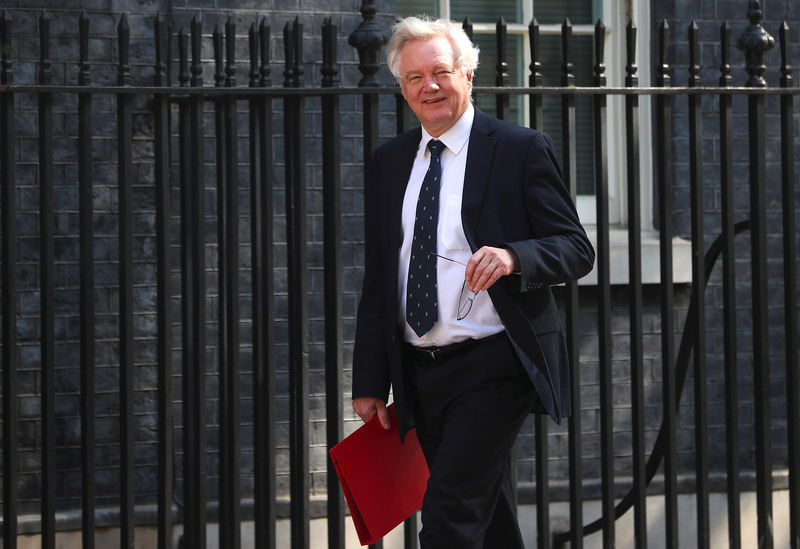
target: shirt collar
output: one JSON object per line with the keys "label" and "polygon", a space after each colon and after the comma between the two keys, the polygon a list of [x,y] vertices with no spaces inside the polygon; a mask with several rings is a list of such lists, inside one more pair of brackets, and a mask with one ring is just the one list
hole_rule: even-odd
{"label": "shirt collar", "polygon": [[438,138],[434,138],[422,127],[422,135],[419,148],[424,156],[428,154],[427,144],[430,139],[437,139],[442,141],[448,150],[455,155],[459,155],[463,149],[469,138],[474,118],[474,107],[470,101],[467,109],[451,128],[450,128]]}

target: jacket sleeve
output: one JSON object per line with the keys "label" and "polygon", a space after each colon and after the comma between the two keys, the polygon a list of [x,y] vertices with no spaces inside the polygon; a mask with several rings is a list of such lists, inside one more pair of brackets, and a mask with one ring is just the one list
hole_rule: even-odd
{"label": "jacket sleeve", "polygon": [[523,185],[523,200],[534,238],[505,244],[515,251],[520,261],[520,292],[576,280],[591,271],[594,262],[595,252],[578,218],[577,212],[563,179],[551,139],[546,134],[537,132],[532,138],[526,154]]}
{"label": "jacket sleeve", "polygon": [[383,328],[386,320],[384,308],[384,284],[385,278],[383,257],[384,245],[381,241],[382,230],[380,210],[381,204],[381,191],[375,158],[373,154],[366,162],[365,207],[365,271],[361,296],[357,312],[353,360],[352,398],[373,397],[387,401],[389,392],[390,378]]}

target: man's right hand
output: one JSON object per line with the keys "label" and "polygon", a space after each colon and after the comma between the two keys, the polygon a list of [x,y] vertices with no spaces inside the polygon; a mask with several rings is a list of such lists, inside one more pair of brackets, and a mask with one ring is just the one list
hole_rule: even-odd
{"label": "man's right hand", "polygon": [[377,415],[382,426],[386,430],[390,430],[390,425],[389,414],[386,407],[386,403],[380,399],[372,397],[361,397],[353,399],[353,408],[356,413],[365,423]]}

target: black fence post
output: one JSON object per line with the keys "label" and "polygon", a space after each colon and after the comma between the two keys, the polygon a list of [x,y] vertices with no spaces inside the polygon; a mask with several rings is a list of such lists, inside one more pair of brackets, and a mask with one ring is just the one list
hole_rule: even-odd
{"label": "black fence post", "polygon": [[[497,57],[495,85],[499,87],[507,87],[509,82],[508,65],[507,60],[507,24],[504,18],[500,17],[496,24],[496,35]],[[496,94],[496,118],[503,120],[509,120],[510,112],[510,98],[509,94]]]}
{"label": "black fence post", "polygon": [[[84,549],[94,548],[95,512],[95,484],[94,480],[95,434],[94,424],[95,418],[95,331],[93,198],[92,161],[92,94],[88,92],[78,95],[79,111],[78,139],[80,234],[80,328],[81,382],[81,468],[82,506],[82,544]],[[79,86],[91,86],[90,66],[88,61],[89,51],[89,18],[84,10],[79,19],[80,58],[78,80]]]}
{"label": "black fence post", "polygon": [[[641,193],[639,139],[639,96],[632,94],[625,97],[625,121],[628,230],[629,257],[628,262],[629,287],[630,359],[632,434],[632,455],[634,514],[634,546],[640,549],[647,549],[646,494],[647,482],[645,464],[646,460],[644,374],[643,318],[641,228]],[[636,88],[640,84],[637,73],[636,54],[637,29],[631,19],[626,28],[626,70],[625,87]]]}
{"label": "black fence post", "polygon": [[[218,125],[223,127],[223,142],[218,144],[218,150],[223,156],[218,158],[218,182],[219,274],[220,288],[219,297],[220,325],[219,329],[220,462],[220,509],[219,513],[220,529],[219,534],[220,546],[236,549],[240,546],[241,498],[239,444],[240,439],[239,362],[239,252],[238,225],[239,221],[238,202],[238,154],[237,99],[231,95],[227,95],[217,103],[217,108],[222,117]],[[225,24],[224,63],[218,63],[218,73],[224,74],[219,84],[229,88],[235,86],[235,25],[230,17]],[[219,59],[222,59],[222,39],[219,33]]]}
{"label": "black fence post", "polygon": [[[158,491],[157,499],[158,549],[169,549],[172,544],[172,491],[174,487],[172,384],[172,316],[170,312],[172,255],[170,249],[171,242],[170,219],[170,166],[171,162],[170,145],[170,98],[167,93],[154,94],[153,102],[154,122],[154,175],[156,191],[156,240],[158,264],[157,282],[158,346],[157,350],[158,362]],[[154,74],[154,85],[160,87],[169,85],[169,29],[163,18],[159,14],[154,21],[155,57]]]}
{"label": "black fence post", "polygon": [[[612,361],[609,219],[607,167],[606,110],[607,96],[602,94],[593,95],[593,126],[595,145],[595,183],[597,234],[597,254],[596,265],[597,275],[599,359],[600,376],[601,472],[602,485],[601,502],[603,521],[603,546],[612,548],[615,543],[614,478],[613,366]],[[595,27],[594,39],[595,61],[593,69],[593,85],[598,88],[606,85],[604,58],[605,25],[599,20]]]}
{"label": "black fence post", "polygon": [[[134,400],[133,298],[133,225],[132,210],[133,206],[132,187],[133,182],[132,165],[132,95],[120,92],[117,96],[117,146],[119,209],[119,345],[120,437],[120,480],[121,548],[133,548],[135,544],[135,471],[134,438],[136,423],[134,412]],[[118,27],[119,55],[118,86],[128,86],[130,79],[129,52],[130,30],[126,15],[122,14]]]}
{"label": "black fence post", "polygon": [[[773,545],[772,481],[770,402],[769,345],[768,330],[768,301],[767,290],[769,281],[767,271],[765,133],[764,96],[760,94],[750,94],[748,98],[750,204],[751,238],[753,370],[755,417],[756,496],[758,520],[758,536],[760,548],[770,549]],[[757,0],[750,0],[747,13],[750,24],[739,38],[736,46],[745,53],[746,69],[749,77],[745,85],[761,89],[767,86],[764,76],[766,52],[774,47],[774,40],[760,24],[763,16],[760,4]]]}
{"label": "black fence post", "polygon": [[[726,429],[727,508],[729,547],[733,549],[740,549],[741,540],[739,464],[738,409],[738,364],[736,348],[736,304],[735,281],[735,219],[734,208],[735,202],[733,184],[733,115],[732,96],[728,94],[720,94],[719,102],[720,122],[720,187],[722,207],[721,215],[723,247],[723,265],[722,269],[723,289],[723,304],[726,424],[737,427]],[[731,30],[729,22],[725,22],[720,29],[721,59],[719,86],[723,88],[731,86],[732,82],[730,60],[730,50]]]}
{"label": "black fence post", "polygon": [[[0,211],[2,238],[2,263],[0,267],[0,304],[3,310],[0,331],[2,347],[2,391],[3,429],[2,434],[3,468],[3,548],[12,549],[17,547],[18,515],[19,510],[17,484],[19,459],[17,451],[18,423],[16,328],[17,305],[16,246],[15,131],[14,94],[4,89],[0,95]],[[13,70],[9,59],[11,52],[11,20],[4,10],[0,16],[0,90],[13,83]]]}
{"label": "black fence post", "polygon": [[[331,94],[322,97],[322,123],[323,201],[323,257],[325,278],[324,282],[326,433],[328,451],[343,438],[342,409],[343,405],[342,386],[343,353],[342,344],[342,252],[340,151],[341,130],[339,96]],[[328,454],[327,459],[327,509],[328,547],[332,549],[345,547],[344,503],[335,468]],[[322,76],[322,88],[330,88],[339,86],[337,60],[337,38],[338,28],[328,17],[322,27],[323,53]]]}
{"label": "black fence post", "polygon": [[[291,537],[292,547],[301,549],[309,547],[310,540],[308,420],[308,282],[307,278],[305,156],[304,144],[305,105],[303,96],[291,95],[284,98],[286,218],[289,307],[289,364],[291,503]],[[284,29],[284,40],[286,65],[284,86],[288,88],[302,88],[302,26],[296,18],[292,24],[287,23]]]}
{"label": "black fence post", "polygon": [[[582,548],[583,540],[583,498],[581,464],[581,420],[578,405],[580,401],[579,385],[580,375],[580,365],[579,340],[580,336],[579,317],[579,294],[577,282],[571,281],[566,284],[565,298],[566,318],[566,335],[571,368],[570,377],[573,381],[571,389],[573,412],[568,421],[569,439],[570,501],[570,529],[569,538],[574,547]],[[563,148],[561,156],[564,178],[573,201],[577,198],[575,95],[566,92],[561,98],[562,144]],[[571,62],[570,53],[572,37],[572,25],[568,18],[562,24],[561,44],[562,48],[561,85],[565,87],[573,87],[575,82],[574,67]],[[536,426],[537,438],[537,468],[539,459],[538,450],[547,446],[544,440],[546,432],[544,421],[538,421]],[[540,497],[537,492],[537,505],[547,503],[544,492]],[[553,538],[553,545],[558,545],[564,541],[558,535]],[[540,111],[537,115],[540,125],[543,121]],[[541,101],[537,100],[537,110],[541,110]],[[538,24],[535,43],[538,47]],[[539,57],[532,52],[532,58]],[[536,82],[540,81],[535,73]]]}
{"label": "black fence post", "polygon": [[[39,139],[39,182],[40,204],[39,211],[40,251],[41,393],[41,469],[42,473],[41,496],[41,518],[42,548],[55,549],[55,487],[56,483],[55,426],[55,383],[54,370],[55,366],[54,347],[55,334],[54,321],[54,229],[53,162],[53,93],[44,92],[38,95],[39,111],[38,121]],[[40,57],[38,75],[38,83],[45,86],[51,83],[52,71],[50,57],[50,16],[44,12],[39,19],[40,45]]]}
{"label": "black fence post", "polygon": [[[541,72],[541,66],[540,57],[541,53],[540,46],[540,30],[538,20],[534,17],[529,24],[528,28],[529,34],[529,43],[531,62],[529,68],[530,72],[529,79],[529,87],[534,88],[541,86],[543,76]],[[538,93],[529,93],[530,111],[530,127],[534,129],[541,130],[543,117],[542,108],[542,94]]]}
{"label": "black fence post", "polygon": [[[252,215],[253,293],[254,322],[253,363],[254,378],[253,389],[254,424],[255,514],[255,539],[257,547],[271,549],[276,547],[275,412],[274,298],[273,255],[273,206],[272,187],[274,172],[272,141],[272,98],[265,94],[258,99],[258,134],[250,137],[259,140],[252,145],[261,169],[251,182],[253,188],[251,208]],[[271,87],[270,46],[271,30],[263,17],[258,27],[258,42],[260,57],[258,85],[263,88]]]}
{"label": "black fence post", "polygon": [[[204,123],[203,95],[192,94],[181,105],[180,127],[181,143],[182,244],[183,254],[182,266],[183,308],[183,406],[184,494],[183,547],[205,549],[207,541],[206,532],[207,515],[206,502],[206,474],[205,393],[206,347],[205,310],[206,303],[205,292],[205,191],[203,139]],[[197,88],[203,85],[201,56],[202,22],[195,16],[191,22],[191,43],[187,44],[187,35],[182,30],[179,43],[181,54],[180,80],[182,85]],[[188,49],[191,49],[191,66],[188,66]]]}
{"label": "black fence post", "polygon": [[[794,110],[794,95],[784,93],[781,97],[781,138],[783,241],[785,334],[786,345],[787,427],[789,478],[790,540],[792,549],[800,549],[800,451],[796,443],[800,438],[800,373],[798,371],[798,339],[791,334],[798,334],[797,303],[797,247],[795,239],[797,225],[795,217],[794,136],[793,130]],[[781,52],[781,75],[780,84],[782,88],[793,88],[792,70],[790,56],[790,27],[785,19],[781,24],[779,33]]]}
{"label": "black fence post", "polygon": [[[697,546],[701,549],[706,549],[709,545],[709,496],[708,473],[708,437],[707,401],[705,321],[704,232],[703,222],[704,206],[703,193],[702,116],[700,95],[690,94],[688,97],[689,129],[690,187],[691,219],[692,272],[692,291],[695,304],[693,321],[695,325],[693,350],[695,445],[695,481],[697,513]],[[689,44],[689,72],[688,87],[692,88],[700,86],[700,62],[699,29],[695,21],[691,21],[688,32]]]}
{"label": "black fence post", "polygon": [[[661,293],[660,299],[661,315],[662,418],[664,437],[664,462],[665,534],[667,547],[678,547],[677,483],[676,428],[675,412],[677,395],[674,363],[675,357],[673,308],[674,300],[672,246],[673,231],[672,212],[672,186],[673,174],[672,155],[671,98],[666,95],[658,95],[655,100],[655,131],[656,179],[658,190],[658,209]],[[670,86],[669,66],[667,60],[670,30],[667,21],[663,20],[658,27],[658,52],[656,72],[656,86],[665,88]]]}

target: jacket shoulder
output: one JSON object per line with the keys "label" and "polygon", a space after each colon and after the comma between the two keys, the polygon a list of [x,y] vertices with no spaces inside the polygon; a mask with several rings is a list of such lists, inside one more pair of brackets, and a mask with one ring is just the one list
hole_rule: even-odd
{"label": "jacket shoulder", "polygon": [[388,155],[397,155],[398,151],[411,149],[415,150],[418,145],[421,138],[421,129],[418,127],[400,134],[379,145],[373,152],[374,156],[378,158]]}
{"label": "jacket shoulder", "polygon": [[476,109],[475,129],[484,132],[497,138],[523,141],[528,142],[532,140],[552,146],[552,140],[546,133],[492,117]]}

